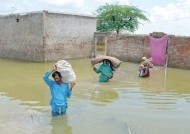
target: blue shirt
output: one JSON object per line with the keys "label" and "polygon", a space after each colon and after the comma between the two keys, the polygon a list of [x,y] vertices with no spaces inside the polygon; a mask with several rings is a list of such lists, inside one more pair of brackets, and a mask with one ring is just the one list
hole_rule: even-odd
{"label": "blue shirt", "polygon": [[66,105],[67,107],[67,98],[69,98],[71,96],[72,92],[69,87],[69,84],[67,83],[63,83],[59,85],[56,81],[49,79],[50,74],[51,76],[52,71],[50,71],[46,73],[43,78],[46,83],[50,88],[51,96],[52,97],[50,101],[50,105],[55,105],[59,106]]}

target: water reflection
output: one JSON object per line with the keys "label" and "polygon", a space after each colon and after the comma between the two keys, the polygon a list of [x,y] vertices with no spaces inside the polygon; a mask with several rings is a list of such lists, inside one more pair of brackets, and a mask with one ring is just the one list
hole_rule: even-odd
{"label": "water reflection", "polygon": [[150,70],[150,77],[148,78],[141,78],[139,79],[140,87],[143,90],[153,91],[162,92],[164,89],[165,91],[166,86],[165,88],[165,83],[167,83],[165,75],[165,71],[163,67],[154,67],[154,68]]}
{"label": "water reflection", "polygon": [[98,90],[94,90],[92,93],[91,98],[92,101],[97,101],[102,103],[93,102],[93,104],[98,105],[96,106],[100,105],[98,106],[104,106],[108,104],[106,103],[112,102],[117,99],[118,99],[118,95],[117,92],[111,89],[105,90],[107,89],[96,89]]}
{"label": "water reflection", "polygon": [[52,129],[51,133],[54,134],[73,134],[72,132],[72,128],[68,123],[68,119],[67,115],[63,115],[61,116],[52,116],[51,124],[52,128]]}
{"label": "water reflection", "polygon": [[30,107],[26,106],[21,106],[20,104],[22,101],[14,98],[5,96],[6,94],[0,92],[0,105],[1,109],[0,120],[0,132],[3,134],[12,134],[10,133],[19,134],[25,134],[25,133],[29,134],[40,133],[44,133],[49,134],[51,127],[49,124],[50,119],[48,114],[45,112],[42,113],[35,110],[32,110]]}
{"label": "water reflection", "polygon": [[143,78],[139,79],[140,88],[143,90],[147,90],[160,92],[164,91],[176,93],[181,94],[186,93],[190,93],[190,88],[189,90],[190,84],[188,81],[190,80],[189,74],[190,76],[190,72],[189,70],[185,70],[175,69],[169,68],[165,70],[165,68],[161,67],[153,67],[155,68],[151,70],[151,74],[150,78]]}
{"label": "water reflection", "polygon": [[39,105],[43,105],[43,106],[47,105],[50,97],[48,93],[50,91],[46,90],[45,84],[43,84],[43,82],[42,78],[43,74],[48,67],[49,66],[45,66],[45,64],[37,63],[24,62],[5,60],[0,60],[1,64],[0,69],[4,71],[1,71],[0,83],[1,87],[0,86],[0,91],[6,92],[8,96],[12,96],[13,97],[16,99],[20,99],[24,101],[32,101]]}
{"label": "water reflection", "polygon": [[42,79],[43,74],[52,69],[54,62],[38,63],[25,62],[0,59],[0,71],[1,75],[0,80],[0,105],[1,109],[0,118],[0,128],[2,133],[12,133],[16,134],[25,133],[38,133],[55,134],[61,131],[70,134],[81,134],[86,133],[97,134],[95,133],[103,134],[128,133],[126,123],[128,123],[131,129],[131,133],[142,134],[152,133],[157,134],[163,134],[168,133],[177,134],[181,133],[185,134],[189,134],[190,128],[189,129],[190,119],[189,113],[190,109],[190,70],[184,70],[169,68],[167,69],[166,76],[164,68],[154,67],[151,71],[151,76],[148,78],[138,78],[138,64],[123,62],[118,70],[114,73],[114,77],[107,83],[98,83],[98,75],[93,72],[90,62],[90,59],[84,59],[70,60],[70,61],[77,76],[77,82],[71,97],[68,101],[69,107],[65,116],[55,117],[55,118],[51,116],[51,109],[49,105],[50,95],[49,89]]}

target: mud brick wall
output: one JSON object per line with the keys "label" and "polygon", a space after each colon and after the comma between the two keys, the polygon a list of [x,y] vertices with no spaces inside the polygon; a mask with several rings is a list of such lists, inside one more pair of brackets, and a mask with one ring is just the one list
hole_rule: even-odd
{"label": "mud brick wall", "polygon": [[107,53],[108,55],[116,57],[122,60],[123,61],[135,62],[139,62],[141,61],[141,57],[145,56],[150,57],[150,52],[149,54],[150,49],[148,45],[148,36],[134,35],[125,35],[109,34],[107,38]]}
{"label": "mud brick wall", "polygon": [[[123,34],[125,35],[119,34],[108,34],[107,37],[107,55],[113,56],[118,58],[123,61],[136,62],[140,62],[142,57],[144,56],[148,57],[152,56],[150,55],[149,36],[153,34],[147,35],[131,35]],[[186,69],[190,69],[190,37],[186,37],[180,36],[169,35],[168,55],[168,66],[171,67]],[[161,34],[157,35],[160,36],[160,35]]]}
{"label": "mud brick wall", "polygon": [[179,37],[171,36],[170,39],[170,43],[168,49],[169,58],[168,62],[169,66],[180,68],[190,69],[190,37]]}

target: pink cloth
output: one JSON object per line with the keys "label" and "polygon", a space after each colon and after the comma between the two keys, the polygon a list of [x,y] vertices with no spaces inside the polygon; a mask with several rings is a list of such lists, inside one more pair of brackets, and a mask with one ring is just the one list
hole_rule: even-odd
{"label": "pink cloth", "polygon": [[168,35],[166,35],[161,38],[154,38],[151,36],[149,37],[150,43],[151,52],[151,56],[153,60],[152,64],[153,63],[154,64],[165,65],[166,63],[166,51],[168,39]]}

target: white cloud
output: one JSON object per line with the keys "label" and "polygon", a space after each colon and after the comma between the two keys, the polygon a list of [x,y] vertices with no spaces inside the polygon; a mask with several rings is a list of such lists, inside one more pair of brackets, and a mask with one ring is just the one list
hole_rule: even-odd
{"label": "white cloud", "polygon": [[73,0],[40,0],[49,4],[56,5],[63,5],[67,4],[72,3]]}
{"label": "white cloud", "polygon": [[181,0],[180,2],[176,3],[171,3],[163,7],[159,6],[158,5],[153,8],[151,14],[153,20],[156,21],[162,21],[171,20],[182,19],[186,17],[190,17],[189,13],[190,11],[190,1],[186,0]]}
{"label": "white cloud", "polygon": [[116,0],[95,0],[98,2],[95,2],[100,4],[98,5],[106,4],[104,3],[112,4],[118,2],[120,4],[130,4],[130,1],[128,0],[118,0],[120,1]]}
{"label": "white cloud", "polygon": [[189,27],[186,25],[190,23],[190,13],[189,15],[190,9],[190,1],[188,0],[181,0],[175,3],[170,2],[169,4],[163,6],[159,5],[156,5],[151,9],[149,18],[151,22],[147,24],[141,25],[138,31],[135,32],[138,33],[148,34],[155,31],[158,32],[164,32],[170,34],[178,35],[182,35],[189,36],[190,27]]}
{"label": "white cloud", "polygon": [[84,5],[84,0],[75,0],[76,4],[76,7],[83,7]]}
{"label": "white cloud", "polygon": [[[131,2],[132,6],[135,2],[137,3],[133,6],[139,7],[143,10],[147,12],[149,16],[147,17],[149,18],[151,22],[149,23],[142,23],[145,25],[140,25],[138,32],[139,33],[149,33],[153,31],[163,32],[170,33],[177,35],[189,35],[190,27],[187,26],[190,22],[190,0],[171,0],[167,5],[167,1],[150,1],[146,3],[146,1],[130,0],[23,0],[19,2],[17,1],[19,0],[0,0],[1,1],[0,8],[0,14],[9,14],[12,12],[19,12],[17,13],[45,10],[73,13],[82,14],[87,14],[91,15],[99,6],[105,5],[105,3],[113,4],[117,2],[119,2],[119,4],[130,4]],[[156,5],[152,5],[155,4],[156,2]]]}
{"label": "white cloud", "polygon": [[47,4],[58,6],[62,6],[67,5],[71,6],[72,5],[76,7],[83,7],[84,5],[84,0],[39,0],[42,2],[49,3]]}

